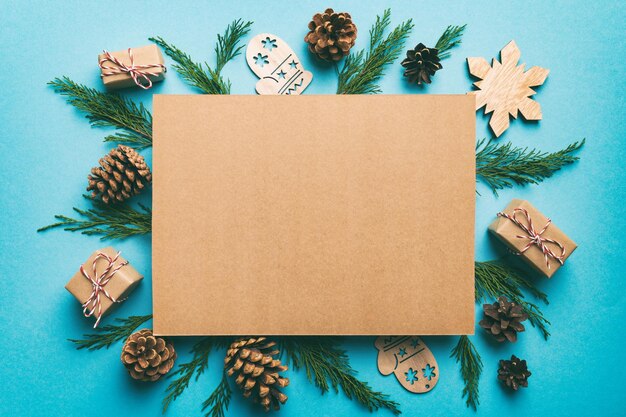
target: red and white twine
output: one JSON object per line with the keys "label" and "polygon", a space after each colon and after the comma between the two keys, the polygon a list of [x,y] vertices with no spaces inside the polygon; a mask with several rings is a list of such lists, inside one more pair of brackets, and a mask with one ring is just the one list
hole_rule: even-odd
{"label": "red and white twine", "polygon": [[[152,87],[152,82],[149,76],[155,77],[159,74],[146,70],[152,68],[159,68],[166,69],[164,65],[160,64],[156,64],[134,65],[134,56],[131,48],[128,48],[128,52],[130,60],[130,65],[128,66],[123,63],[118,59],[111,55],[108,51],[104,50],[103,52],[105,56],[99,60],[99,67],[103,70],[100,77],[125,73],[129,73],[136,85],[143,89],[148,89]],[[103,65],[107,62],[112,62],[117,66],[109,66]],[[146,80],[143,82],[140,80]]]}
{"label": "red and white twine", "polygon": [[[102,317],[101,294],[109,299],[114,303],[118,303],[124,301],[123,299],[118,300],[111,296],[104,288],[117,272],[129,263],[126,261],[119,263],[114,269],[113,266],[121,254],[119,251],[113,258],[102,252],[98,252],[92,263],[92,276],[85,271],[84,265],[80,265],[80,271],[84,277],[90,281],[92,285],[92,291],[90,297],[82,304],[84,317],[89,317],[95,315],[96,321],[93,327],[97,327]],[[104,259],[109,263],[98,276],[97,271],[97,263],[99,259]]]}
{"label": "red and white twine", "polygon": [[[535,229],[530,215],[526,209],[522,208],[514,208],[512,216],[500,211],[497,215],[501,217],[507,218],[527,233],[527,235],[516,235],[517,238],[530,240],[529,241],[526,246],[518,252],[515,252],[516,255],[521,255],[534,245],[536,245],[543,253],[546,263],[548,269],[551,269],[550,258],[557,260],[563,266],[565,255],[565,247],[559,242],[553,239],[542,237],[543,234],[551,223],[551,219],[548,219],[546,224],[538,233]],[[548,243],[555,245],[560,249],[560,255],[556,255],[547,245]],[[525,224],[517,219],[517,213],[522,213],[528,223]]]}

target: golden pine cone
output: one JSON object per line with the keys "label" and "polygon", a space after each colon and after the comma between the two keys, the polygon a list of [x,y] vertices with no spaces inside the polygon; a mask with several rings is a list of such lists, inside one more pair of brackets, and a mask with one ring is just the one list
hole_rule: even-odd
{"label": "golden pine cone", "polygon": [[289,385],[289,379],[280,376],[280,372],[286,371],[288,367],[281,364],[280,360],[274,357],[280,353],[275,347],[276,343],[263,337],[243,338],[237,340],[230,345],[225,358],[225,370],[229,376],[234,376],[236,384],[244,391],[243,396],[248,398],[254,395],[253,400],[259,403],[268,412],[271,406],[275,410],[280,409],[280,404],[284,404],[287,400],[287,396],[278,389]]}
{"label": "golden pine cone", "polygon": [[132,148],[124,145],[120,145],[116,148],[111,150],[105,157],[101,158],[99,162],[100,166],[92,168],[91,173],[88,177],[89,184],[86,191],[92,191],[92,198],[99,198],[106,204],[111,203],[122,202],[139,193],[152,181],[152,176],[149,168],[145,162],[144,158]]}
{"label": "golden pine cone", "polygon": [[348,54],[350,49],[354,46],[357,36],[357,27],[353,22],[350,14],[345,12],[337,13],[331,8],[327,8],[323,13],[318,13],[313,16],[312,20],[308,25],[309,31],[304,39],[308,44],[309,51],[321,59],[328,61],[338,61]]}
{"label": "golden pine cone", "polygon": [[525,331],[525,326],[521,323],[529,318],[528,314],[524,310],[520,304],[510,301],[505,297],[501,296],[494,304],[483,304],[484,318],[479,322],[479,326],[483,328],[493,335],[498,342],[502,342],[508,339],[511,342],[516,342],[517,338],[517,333]]}
{"label": "golden pine cone", "polygon": [[150,329],[142,329],[129,336],[124,345],[122,351],[121,359],[132,378],[143,381],[156,381],[163,375],[167,374],[172,368],[177,357],[177,355],[172,344],[166,342],[163,338],[155,337]]}

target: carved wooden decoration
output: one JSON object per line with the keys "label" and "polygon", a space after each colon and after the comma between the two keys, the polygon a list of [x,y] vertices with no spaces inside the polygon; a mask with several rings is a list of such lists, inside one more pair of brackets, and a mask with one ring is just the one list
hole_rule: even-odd
{"label": "carved wooden decoration", "polygon": [[375,346],[378,350],[378,370],[384,375],[394,374],[402,386],[409,391],[415,393],[424,393],[432,390],[437,383],[439,376],[439,370],[435,359],[432,353],[419,337],[413,336],[382,336],[377,338]]}
{"label": "carved wooden decoration", "polygon": [[534,66],[524,73],[525,64],[518,65],[521,53],[515,42],[513,40],[501,50],[501,63],[494,58],[491,66],[484,58],[471,57],[467,59],[470,74],[482,80],[473,84],[480,90],[469,92],[476,95],[476,110],[485,106],[485,114],[493,112],[489,124],[497,138],[509,127],[509,114],[517,119],[518,111],[528,120],[540,120],[542,116],[540,104],[529,97],[537,93],[529,87],[542,85],[549,73],[548,69]]}
{"label": "carved wooden decoration", "polygon": [[256,85],[257,93],[263,95],[300,95],[312,80],[312,73],[303,69],[299,59],[289,45],[277,36],[267,33],[263,33],[254,37],[248,44],[246,52],[246,60],[250,68],[260,79]]}

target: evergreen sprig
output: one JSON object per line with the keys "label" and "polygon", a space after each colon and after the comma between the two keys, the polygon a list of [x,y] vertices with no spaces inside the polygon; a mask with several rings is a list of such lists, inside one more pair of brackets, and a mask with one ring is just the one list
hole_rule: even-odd
{"label": "evergreen sprig", "polygon": [[436,43],[435,47],[438,51],[438,56],[440,59],[444,59],[450,56],[449,50],[455,46],[459,45],[462,41],[461,38],[467,25],[457,26],[449,25]]}
{"label": "evergreen sprig", "polygon": [[[174,401],[185,391],[194,375],[196,382],[200,376],[208,368],[208,363],[209,355],[213,349],[223,347],[227,345],[227,339],[222,337],[206,337],[197,342],[191,349],[192,357],[191,361],[179,365],[176,371],[172,372],[168,377],[173,379],[166,389],[166,395],[163,401],[162,413],[165,413],[170,405]],[[224,402],[223,397],[219,397],[222,402]]]}
{"label": "evergreen sprig", "polygon": [[504,296],[522,306],[529,316],[529,321],[533,327],[537,327],[542,333],[543,337],[547,340],[550,335],[548,328],[550,324],[536,304],[526,301],[523,291],[527,291],[540,300],[548,304],[547,295],[537,288],[532,282],[525,278],[522,271],[514,267],[505,264],[501,261],[489,261],[485,262],[475,262],[475,298],[477,302],[491,302],[501,296]]}
{"label": "evergreen sprig", "polygon": [[148,40],[154,42],[162,48],[168,56],[176,62],[173,66],[186,81],[206,94],[230,94],[231,84],[229,80],[225,80],[221,74],[222,70],[226,64],[240,54],[244,45],[239,45],[242,38],[249,33],[251,26],[253,22],[249,21],[245,22],[241,19],[237,19],[228,26],[223,35],[218,35],[217,43],[215,47],[216,57],[216,64],[215,68],[211,68],[208,63],[197,63],[188,55],[173,45],[169,44],[161,37],[152,37]]}
{"label": "evergreen sprig", "polygon": [[[122,239],[133,236],[148,234],[151,232],[151,209],[139,203],[139,211],[126,204],[118,204],[106,205],[96,200],[93,200],[94,207],[90,209],[85,210],[74,207],[73,210],[85,219],[76,219],[63,215],[55,215],[54,218],[60,221],[49,225],[36,230],[42,232],[51,229],[60,227],[71,232],[79,231],[83,234],[88,235],[102,235],[101,240],[112,239]],[[85,196],[87,199],[91,200],[89,197]]]}
{"label": "evergreen sprig", "polygon": [[350,54],[346,59],[341,70],[338,70],[338,83],[337,94],[376,94],[382,92],[378,82],[384,73],[385,68],[399,57],[406,40],[414,26],[411,19],[398,25],[385,39],[384,34],[391,22],[390,9],[385,9],[382,18],[378,15],[375,23],[370,31],[370,43],[368,51],[362,50],[355,54]]}
{"label": "evergreen sprig", "polygon": [[140,316],[131,316],[127,318],[118,318],[114,321],[120,323],[119,325],[111,324],[98,328],[99,333],[83,335],[83,339],[67,339],[75,344],[77,349],[87,349],[91,351],[105,348],[109,348],[111,344],[128,337],[141,325],[152,318],[152,314]]}
{"label": "evergreen sprig", "polygon": [[221,381],[206,401],[202,405],[202,411],[206,410],[205,417],[224,417],[225,413],[228,409],[232,395],[232,391],[229,385],[226,373],[223,373]]}
{"label": "evergreen sprig", "polygon": [[578,161],[580,158],[572,155],[585,144],[585,139],[579,142],[575,142],[560,151],[549,153],[533,149],[515,147],[509,142],[505,144],[501,144],[483,139],[476,144],[476,170],[477,176],[483,179],[497,196],[497,190],[511,187],[515,184],[519,185],[536,184],[550,177],[564,166]]}
{"label": "evergreen sprig", "polygon": [[138,104],[131,100],[112,93],[105,93],[75,82],[66,76],[47,83],[57,92],[66,98],[67,102],[86,114],[86,118],[90,121],[92,126],[114,127],[123,131],[116,134],[107,136],[104,141],[124,143],[141,150],[152,145],[152,115],[142,104]]}
{"label": "evergreen sprig", "polygon": [[373,411],[383,408],[390,410],[394,414],[400,414],[399,406],[397,402],[390,400],[386,394],[372,390],[367,383],[356,379],[356,373],[349,363],[349,359],[345,351],[338,347],[339,339],[332,337],[284,337],[281,341],[282,349],[287,359],[296,371],[302,368],[305,370],[308,380],[316,385],[323,394],[332,389],[337,393],[339,386],[349,399],[355,399],[369,410]]}
{"label": "evergreen sprig", "polygon": [[462,397],[466,399],[466,403],[467,407],[472,407],[475,411],[479,403],[479,388],[478,384],[482,372],[483,366],[481,358],[478,352],[473,344],[467,336],[460,336],[456,346],[452,350],[450,357],[455,358],[457,363],[461,364],[461,375],[465,385],[463,390]]}
{"label": "evergreen sprig", "polygon": [[247,21],[245,22],[241,19],[237,19],[228,26],[223,35],[217,35],[217,42],[215,47],[216,59],[216,72],[220,73],[226,64],[240,54],[245,45],[239,45],[240,42],[249,32],[253,23],[252,21]]}

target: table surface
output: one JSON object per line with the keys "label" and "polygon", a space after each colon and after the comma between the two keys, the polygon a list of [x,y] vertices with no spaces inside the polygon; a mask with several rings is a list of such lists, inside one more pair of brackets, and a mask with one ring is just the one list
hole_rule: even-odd
{"label": "table surface", "polygon": [[[67,340],[90,330],[90,321],[82,318],[76,301],[62,288],[81,262],[102,245],[98,238],[58,231],[36,234],[35,229],[51,222],[54,213],[69,214],[72,206],[87,207],[82,196],[87,172],[112,145],[101,143],[109,129],[91,128],[83,116],[45,85],[54,77],[66,75],[78,82],[101,88],[96,60],[101,49],[115,50],[146,44],[149,36],[160,35],[197,59],[214,62],[214,39],[234,17],[255,20],[250,37],[259,32],[273,32],[289,43],[315,77],[306,94],[333,94],[337,85],[334,70],[315,61],[302,41],[310,16],[328,6],[321,2],[277,2],[220,2],[110,1],[102,2],[34,2],[2,0],[0,63],[0,120],[3,126],[0,141],[0,248],[2,255],[0,289],[1,415],[107,416],[158,415],[166,383],[139,384],[129,378],[118,361],[121,344],[93,353],[75,350]],[[531,327],[516,344],[496,345],[481,333],[472,338],[483,358],[484,372],[480,384],[480,415],[622,415],[626,406],[622,380],[626,365],[620,360],[625,334],[625,256],[620,247],[626,244],[624,213],[626,159],[624,109],[626,63],[623,37],[626,3],[616,1],[590,2],[419,2],[388,1],[394,24],[412,17],[417,24],[408,42],[434,44],[446,25],[468,23],[462,46],[455,48],[430,86],[419,89],[404,82],[398,62],[388,69],[381,83],[384,94],[461,94],[472,88],[464,58],[471,56],[494,57],[513,38],[521,49],[523,63],[550,68],[550,75],[536,96],[543,109],[544,120],[534,124],[517,119],[499,140],[552,152],[582,138],[588,138],[579,161],[538,186],[518,187],[501,192],[498,198],[479,183],[476,216],[476,260],[496,258],[498,248],[485,231],[493,216],[513,198],[529,199],[580,244],[578,249],[553,279],[536,282],[550,296],[550,304],[542,308],[550,321],[552,335],[547,342]],[[404,391],[393,376],[385,377],[377,373],[374,337],[347,338],[344,345],[359,376],[400,403],[405,415],[472,415],[460,395],[463,386],[457,365],[448,357],[455,337],[425,337],[439,363],[441,377],[434,391],[420,396]],[[339,394],[320,395],[301,373],[290,372],[289,400],[281,416],[369,415],[368,411]],[[147,278],[117,312],[118,317],[151,312],[150,236],[112,242]],[[211,356],[210,368],[167,412],[171,417],[201,415],[200,405],[218,382],[221,352]],[[497,361],[514,353],[528,361],[532,374],[529,388],[511,395],[496,382]],[[351,0],[332,2],[335,9],[350,11],[360,30],[356,48],[367,46],[367,30],[385,6]],[[234,94],[254,94],[256,79],[241,56],[224,68]],[[129,90],[128,95],[151,106],[151,94],[196,94],[171,70],[167,79],[149,92]],[[255,415],[258,410],[235,394],[228,414],[232,416]],[[488,137],[487,118],[478,112],[477,138]],[[176,340],[181,362],[187,359],[191,340]]]}

